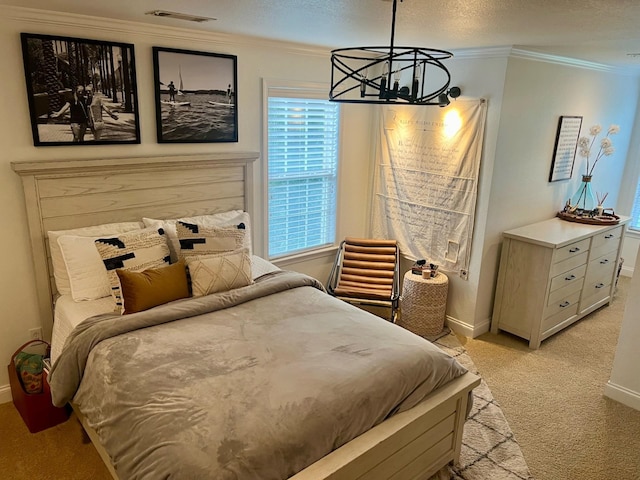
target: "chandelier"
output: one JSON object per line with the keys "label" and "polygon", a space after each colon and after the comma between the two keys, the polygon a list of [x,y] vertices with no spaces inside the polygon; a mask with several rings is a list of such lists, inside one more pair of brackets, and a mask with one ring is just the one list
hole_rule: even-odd
{"label": "chandelier", "polygon": [[394,45],[397,0],[393,0],[392,21],[390,45],[385,47],[366,46],[336,49],[331,52],[331,88],[329,96],[330,101],[351,103],[386,104],[438,105],[444,107],[450,103],[449,98],[457,98],[461,93],[460,87],[450,87],[451,75],[442,61],[452,57],[452,53],[442,50],[417,47],[399,47]]}

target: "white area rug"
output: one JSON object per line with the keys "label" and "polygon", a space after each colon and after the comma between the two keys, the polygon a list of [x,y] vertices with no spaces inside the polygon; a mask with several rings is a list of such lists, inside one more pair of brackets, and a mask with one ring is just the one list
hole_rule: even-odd
{"label": "white area rug", "polygon": [[[472,409],[465,425],[459,465],[445,467],[430,479],[432,480],[529,480],[533,479],[517,442],[501,409],[484,380],[473,392],[474,400]],[[434,343],[455,358],[472,373],[479,374],[474,363],[454,334],[450,333],[434,341]]]}

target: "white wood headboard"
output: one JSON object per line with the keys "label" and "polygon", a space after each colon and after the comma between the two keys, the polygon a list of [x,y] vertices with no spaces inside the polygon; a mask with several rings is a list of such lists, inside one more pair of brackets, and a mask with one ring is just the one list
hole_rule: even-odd
{"label": "white wood headboard", "polygon": [[35,273],[40,315],[45,338],[50,338],[53,322],[53,303],[57,295],[46,232],[124,221],[140,221],[142,217],[161,218],[172,218],[213,213],[242,208],[252,214],[253,162],[260,157],[258,152],[233,152],[178,156],[149,157],[90,160],[12,162],[12,169],[22,177]]}

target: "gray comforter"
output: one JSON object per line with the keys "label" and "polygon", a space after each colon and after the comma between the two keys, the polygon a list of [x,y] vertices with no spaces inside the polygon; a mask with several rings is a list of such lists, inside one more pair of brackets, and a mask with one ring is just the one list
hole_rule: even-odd
{"label": "gray comforter", "polygon": [[61,405],[72,400],[97,432],[121,479],[286,479],[395,413],[413,407],[434,389],[467,371],[435,346],[405,330],[327,295],[316,280],[290,271],[262,276],[255,284],[229,292],[176,302],[128,316],[102,315],[83,322],[73,331],[51,373],[50,382],[54,404]]}

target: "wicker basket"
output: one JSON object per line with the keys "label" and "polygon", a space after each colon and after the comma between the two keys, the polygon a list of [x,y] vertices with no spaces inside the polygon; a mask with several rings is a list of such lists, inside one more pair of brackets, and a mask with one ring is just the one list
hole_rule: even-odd
{"label": "wicker basket", "polygon": [[408,271],[404,276],[403,289],[401,300],[401,314],[397,324],[421,336],[434,336],[440,333],[444,328],[448,286],[448,278],[444,273],[439,273],[433,278],[425,279]]}

